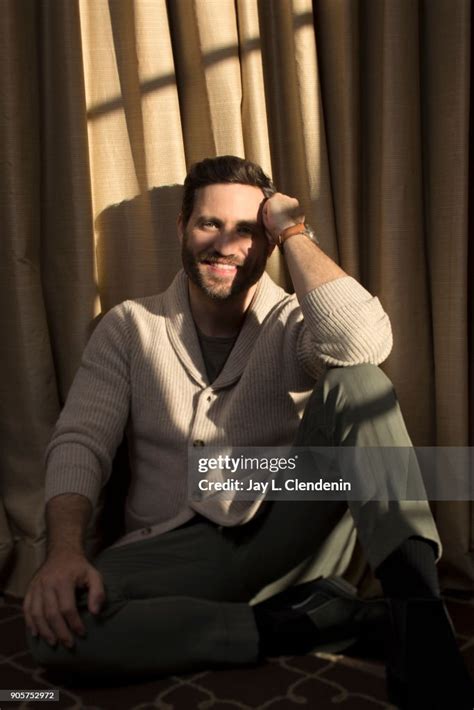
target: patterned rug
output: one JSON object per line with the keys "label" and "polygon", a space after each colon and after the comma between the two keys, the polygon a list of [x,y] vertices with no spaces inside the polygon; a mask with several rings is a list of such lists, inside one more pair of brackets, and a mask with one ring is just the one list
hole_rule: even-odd
{"label": "patterned rug", "polygon": [[[59,702],[39,704],[56,710],[297,710],[303,708],[322,710],[376,710],[393,708],[386,699],[383,663],[353,655],[337,655],[318,653],[305,656],[271,659],[257,667],[201,672],[158,679],[144,683],[111,688],[59,686],[42,669],[37,667],[26,648],[20,600],[9,597],[0,597],[0,689],[17,690],[59,688]],[[446,598],[461,649],[472,674],[474,677],[474,598],[451,597]],[[0,710],[23,710],[38,707],[37,703],[25,701],[11,702],[0,700]]]}

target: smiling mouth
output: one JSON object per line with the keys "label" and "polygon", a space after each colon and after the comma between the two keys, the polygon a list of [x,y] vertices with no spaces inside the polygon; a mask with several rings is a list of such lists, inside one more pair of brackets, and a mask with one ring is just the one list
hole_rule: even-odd
{"label": "smiling mouth", "polygon": [[238,266],[234,264],[230,264],[223,262],[218,262],[204,261],[200,263],[202,263],[210,268],[214,272],[229,275],[234,274],[237,270]]}

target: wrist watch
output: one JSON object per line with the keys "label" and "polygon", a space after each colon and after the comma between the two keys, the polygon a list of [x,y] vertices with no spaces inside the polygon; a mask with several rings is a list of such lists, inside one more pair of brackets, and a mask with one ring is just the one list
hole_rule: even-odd
{"label": "wrist watch", "polygon": [[281,251],[283,251],[283,246],[286,241],[290,238],[297,235],[301,234],[303,235],[318,245],[319,241],[316,236],[314,231],[308,224],[304,223],[299,223],[286,228],[278,235],[277,244]]}

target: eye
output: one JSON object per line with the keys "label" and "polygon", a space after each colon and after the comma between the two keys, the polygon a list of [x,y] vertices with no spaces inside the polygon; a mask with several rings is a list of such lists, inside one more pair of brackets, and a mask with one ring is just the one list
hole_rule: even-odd
{"label": "eye", "polygon": [[207,220],[203,220],[201,223],[201,227],[205,228],[206,229],[211,229],[218,228],[218,223],[214,220],[211,219]]}
{"label": "eye", "polygon": [[247,226],[243,225],[239,227],[238,231],[243,234],[252,236],[253,234],[253,229],[249,226]]}

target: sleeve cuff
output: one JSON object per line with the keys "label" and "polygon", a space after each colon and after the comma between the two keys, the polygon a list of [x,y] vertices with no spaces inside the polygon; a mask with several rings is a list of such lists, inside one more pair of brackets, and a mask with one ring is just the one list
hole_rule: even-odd
{"label": "sleeve cuff", "polygon": [[99,498],[102,478],[100,466],[94,454],[85,447],[79,444],[68,443],[54,447],[48,455],[45,488],[45,502],[58,495],[69,493],[76,493],[87,497],[95,508]]}

